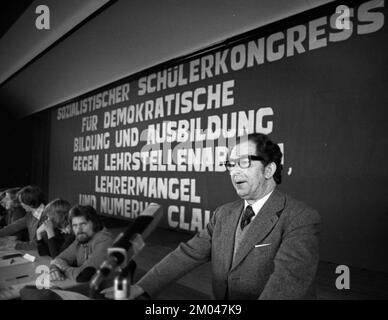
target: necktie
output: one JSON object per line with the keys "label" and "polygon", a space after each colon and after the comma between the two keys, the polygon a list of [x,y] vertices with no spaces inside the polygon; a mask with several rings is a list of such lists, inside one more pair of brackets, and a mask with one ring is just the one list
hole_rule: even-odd
{"label": "necktie", "polygon": [[251,206],[247,206],[247,207],[244,212],[242,217],[240,225],[242,230],[250,223],[251,219],[254,215],[254,212]]}

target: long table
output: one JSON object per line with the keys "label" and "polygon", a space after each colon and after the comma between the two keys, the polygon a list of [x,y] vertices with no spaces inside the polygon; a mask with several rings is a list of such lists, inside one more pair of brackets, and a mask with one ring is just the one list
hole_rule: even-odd
{"label": "long table", "polygon": [[[36,257],[35,262],[28,262],[21,264],[4,266],[0,267],[0,300],[11,299],[16,299],[20,297],[19,290],[27,285],[36,285],[36,280],[40,275],[39,266],[49,266],[51,258],[46,256],[40,257],[36,251],[26,251],[22,253],[27,253]],[[210,299],[211,289],[211,274],[210,265],[203,265],[184,277],[164,290],[156,299],[159,300],[206,300]],[[138,255],[135,259],[137,264],[137,268],[135,274],[135,282],[139,280],[148,270],[173,249],[164,246],[156,245],[147,245]],[[79,284],[72,280],[51,282],[51,284],[62,289],[80,292],[85,292],[87,288],[88,284]],[[0,251],[0,264],[2,255],[10,252],[4,252]],[[17,277],[27,275],[27,277],[17,279]]]}
{"label": "long table", "polygon": [[[13,250],[11,251],[0,251],[0,300],[16,299],[20,297],[20,289],[27,285],[33,285],[41,287],[47,285],[51,288],[66,289],[74,289],[86,285],[77,283],[74,280],[54,281],[49,282],[47,277],[44,281],[44,276],[48,276],[47,272],[51,259],[49,256],[39,256],[38,251],[17,251]],[[34,263],[23,258],[18,257],[7,259],[3,259],[2,257],[12,254],[16,254],[17,253],[26,254],[26,253],[35,258]]]}

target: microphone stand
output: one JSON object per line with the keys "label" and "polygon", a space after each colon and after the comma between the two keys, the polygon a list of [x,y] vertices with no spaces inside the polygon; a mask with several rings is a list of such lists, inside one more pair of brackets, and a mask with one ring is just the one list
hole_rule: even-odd
{"label": "microphone stand", "polygon": [[[136,270],[137,266],[136,262],[134,260],[130,260],[125,268],[122,269],[118,276],[115,277],[115,281],[114,288],[116,290],[122,290],[122,292],[114,291],[114,300],[127,300],[131,294],[131,286],[134,282],[134,274]],[[146,293],[142,293],[144,294],[134,299],[137,300],[151,300],[151,297]],[[117,279],[117,284],[116,282]]]}
{"label": "microphone stand", "polygon": [[[110,274],[116,274],[122,270],[121,266],[127,262],[127,252],[122,248],[116,247],[108,248],[107,252],[108,258],[97,271],[97,272],[92,278],[89,284],[89,297],[92,299],[97,299],[101,297],[100,292],[105,281]],[[122,258],[122,262],[118,265],[118,257]],[[112,269],[112,264],[114,266]]]}
{"label": "microphone stand", "polygon": [[[110,268],[105,268],[101,267],[93,277],[89,284],[89,297],[92,299],[97,299],[101,297],[100,290],[101,292],[101,287],[107,277],[111,274],[116,274],[114,282],[117,280],[128,278],[129,273],[131,278],[130,283],[131,285],[133,281],[134,272],[136,268],[136,264],[133,259],[143,248],[145,244],[143,239],[140,234],[136,234],[131,241],[130,241],[132,245],[127,253],[123,248],[114,247],[108,249],[108,257],[110,257],[116,261],[115,254],[118,253],[124,256],[123,262],[112,269]],[[124,268],[121,267],[126,264]],[[113,284],[116,286],[116,283]]]}
{"label": "microphone stand", "polygon": [[126,267],[117,272],[118,274],[114,279],[114,299],[117,300],[125,300],[129,298],[130,294],[130,288],[132,284],[134,281],[134,273],[136,269],[137,266],[135,261],[134,260],[130,260]]}
{"label": "microphone stand", "polygon": [[130,284],[132,284],[134,281],[134,274],[137,267],[137,265],[135,261],[134,260],[130,260],[125,268],[124,268],[119,272],[119,276],[123,278],[128,278],[129,275]]}

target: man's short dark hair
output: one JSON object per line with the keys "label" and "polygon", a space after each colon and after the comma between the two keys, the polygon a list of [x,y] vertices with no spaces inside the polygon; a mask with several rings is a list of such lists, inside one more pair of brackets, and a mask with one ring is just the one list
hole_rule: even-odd
{"label": "man's short dark hair", "polygon": [[37,186],[33,185],[29,185],[29,186],[24,187],[18,192],[18,196],[17,196],[20,202],[29,206],[36,209],[37,208],[42,204],[46,204],[45,197],[45,196],[42,190]]}
{"label": "man's short dark hair", "polygon": [[87,221],[91,221],[93,225],[93,231],[96,232],[102,230],[103,226],[102,222],[99,217],[96,211],[92,206],[86,205],[87,206],[79,205],[75,205],[70,209],[69,214],[69,220],[70,226],[72,223],[72,219],[76,217],[84,217]]}
{"label": "man's short dark hair", "polygon": [[256,144],[256,155],[261,157],[264,159],[262,162],[264,166],[265,166],[273,162],[276,164],[276,170],[273,176],[274,180],[277,184],[281,184],[282,178],[282,171],[283,167],[281,163],[282,157],[283,155],[278,145],[270,140],[267,135],[259,133],[253,133],[238,138],[236,144],[246,141],[250,141]]}

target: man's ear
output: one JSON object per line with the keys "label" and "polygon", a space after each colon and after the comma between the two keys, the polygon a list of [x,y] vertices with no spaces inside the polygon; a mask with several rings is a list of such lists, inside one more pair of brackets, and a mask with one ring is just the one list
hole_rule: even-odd
{"label": "man's ear", "polygon": [[273,162],[270,163],[266,166],[264,171],[264,175],[266,179],[271,179],[275,173],[277,168],[276,164]]}

